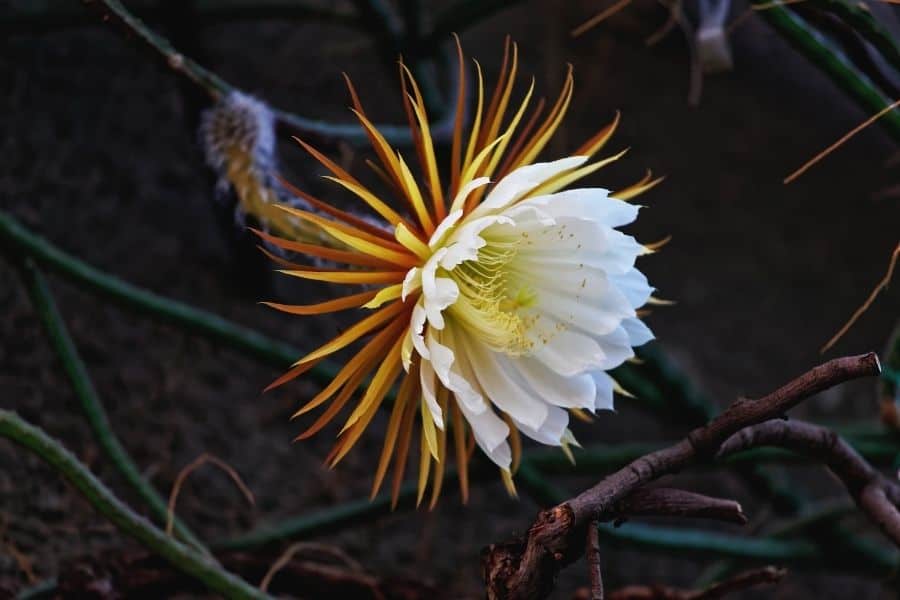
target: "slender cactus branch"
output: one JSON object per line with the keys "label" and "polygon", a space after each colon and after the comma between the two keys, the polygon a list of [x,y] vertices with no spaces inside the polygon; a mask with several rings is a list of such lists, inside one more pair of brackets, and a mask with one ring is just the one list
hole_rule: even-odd
{"label": "slender cactus branch", "polygon": [[[784,7],[770,5],[757,13],[794,46],[796,50],[806,57],[832,79],[835,84],[854,100],[868,113],[876,113],[888,106],[892,100],[886,98],[868,78],[861,74],[813,28],[808,25],[803,19]],[[900,111],[891,111],[878,121],[895,141],[900,141]],[[763,5],[762,0],[754,0],[753,5]]]}
{"label": "slender cactus branch", "polygon": [[[264,525],[253,531],[229,539],[213,542],[212,547],[216,550],[246,550],[282,541],[309,538],[325,532],[332,533],[339,529],[359,523],[364,523],[391,512],[391,495],[383,492],[373,499],[363,498],[342,503],[336,506],[291,518],[269,525]],[[397,506],[402,509],[414,507],[417,490],[417,482],[406,482],[400,489]],[[486,461],[481,461],[470,469],[471,481],[482,481],[488,478],[495,478],[497,472],[492,468],[487,468]],[[528,464],[529,454],[525,453],[519,473],[526,472],[539,476]],[[456,477],[457,469],[456,465],[448,465],[444,472],[445,481]]]}
{"label": "slender cactus branch", "polygon": [[[133,14],[118,0],[83,0],[88,6],[99,9],[104,19],[119,25],[161,56],[170,69],[186,78],[206,91],[213,100],[222,97],[237,89],[215,73],[205,68],[178,51],[167,39],[153,31],[140,19]],[[327,123],[273,108],[273,112],[279,125],[312,140],[322,143],[333,143],[340,140],[357,144],[366,144],[368,139],[362,127],[358,125]],[[378,131],[393,145],[404,146],[412,143],[411,133],[407,127],[387,125],[377,125]],[[453,130],[454,111],[447,111],[446,115],[431,127],[433,137],[440,140],[449,139]]]}
{"label": "slender cactus branch", "polygon": [[[106,412],[74,343],[58,310],[44,277],[32,261],[26,260],[20,270],[37,314],[52,345],[62,364],[97,441],[113,465],[147,505],[155,517],[161,522],[165,522],[168,514],[166,502],[144,477],[111,428]],[[174,521],[174,530],[178,537],[205,552],[203,544],[179,519]]]}
{"label": "slender cactus branch", "polygon": [[[251,329],[235,324],[209,312],[169,299],[128,283],[104,272],[64,252],[43,238],[34,234],[20,224],[8,214],[0,211],[0,247],[14,256],[30,257],[40,265],[78,284],[81,288],[109,299],[123,307],[177,326],[187,331],[198,334],[207,339],[239,351],[261,362],[279,369],[286,368],[303,354],[300,350],[288,344],[271,339]],[[334,369],[327,366],[311,370],[311,376],[321,383],[328,383],[333,379]]]}
{"label": "slender cactus branch", "polygon": [[[333,533],[339,529],[360,523],[365,523],[391,512],[391,494],[383,493],[371,500],[366,498],[345,502],[335,506],[284,520],[277,523],[262,526],[250,532],[228,539],[213,542],[212,547],[217,551],[242,550],[255,548],[283,541],[310,538],[325,532]],[[398,500],[398,507],[413,507],[417,491],[417,483],[409,482],[401,487]]]}
{"label": "slender cactus branch", "polygon": [[[323,5],[306,4],[299,0],[193,0],[192,9],[204,24],[254,20],[281,19],[295,21],[310,21],[335,24],[354,29],[362,29],[365,25],[350,11]],[[5,13],[0,23],[0,33],[40,33],[99,24],[97,20],[73,3],[17,3],[5,8]],[[147,21],[158,20],[166,10],[157,3],[152,2],[140,10]]]}
{"label": "slender cactus branch", "polygon": [[837,16],[847,25],[867,40],[892,67],[900,72],[900,47],[889,31],[882,26],[874,17],[870,11],[862,5],[841,0],[813,0],[813,5]]}
{"label": "slender cactus branch", "polygon": [[66,478],[91,504],[98,512],[108,519],[119,529],[170,563],[174,568],[199,580],[212,590],[221,594],[226,598],[264,600],[271,600],[271,597],[233,574],[224,570],[212,559],[167,536],[143,517],[136,514],[99,481],[95,476],[66,449],[40,429],[28,423],[11,411],[0,409],[0,435],[20,445],[38,456]]}

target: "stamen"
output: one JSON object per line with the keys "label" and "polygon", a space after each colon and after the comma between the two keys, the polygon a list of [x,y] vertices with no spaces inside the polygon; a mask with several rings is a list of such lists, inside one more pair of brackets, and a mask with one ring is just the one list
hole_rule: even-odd
{"label": "stamen", "polygon": [[460,324],[477,332],[478,337],[496,350],[511,355],[523,355],[533,346],[526,333],[530,321],[519,314],[519,309],[534,301],[534,295],[520,290],[513,290],[509,280],[509,265],[516,255],[520,239],[505,240],[497,238],[480,249],[476,260],[464,262],[446,274],[456,282],[460,293],[458,301],[448,309],[448,314],[458,320]]}

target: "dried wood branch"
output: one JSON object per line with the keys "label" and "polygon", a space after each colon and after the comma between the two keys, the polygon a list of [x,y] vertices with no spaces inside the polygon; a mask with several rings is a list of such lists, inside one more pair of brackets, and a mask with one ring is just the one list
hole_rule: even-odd
{"label": "dried wood branch", "polygon": [[770,421],[738,432],[722,444],[718,456],[723,457],[751,447],[775,446],[813,457],[827,466],[835,476],[839,478],[862,511],[896,544],[900,547],[900,515],[895,504],[900,503],[900,484],[883,476],[870,465],[836,433],[823,427],[796,421]]}
{"label": "dried wood branch", "polygon": [[602,573],[600,557],[599,532],[598,524],[595,520],[588,528],[586,550],[586,559],[589,567],[590,587],[590,600],[604,600],[604,589],[602,579]]}
{"label": "dried wood branch", "polygon": [[683,490],[670,488],[656,488],[648,489],[640,488],[615,505],[611,510],[617,520],[625,519],[630,516],[669,516],[718,520],[743,525],[748,521],[739,503],[733,500],[711,497]]}
{"label": "dried wood branch", "polygon": [[[540,512],[525,538],[492,545],[483,552],[482,561],[483,573],[489,598],[533,599],[546,597],[552,589],[554,580],[560,569],[574,561],[583,551],[587,525],[595,520],[606,518],[613,507],[643,485],[662,476],[714,457],[723,442],[741,429],[783,416],[785,412],[810,396],[846,381],[880,374],[880,364],[874,352],[869,354],[834,359],[816,367],[759,400],[740,399],[707,425],[691,432],[686,439],[672,446],[641,457],[577,496],[552,508]],[[867,501],[879,503],[877,495]]]}
{"label": "dried wood branch", "polygon": [[900,258],[900,243],[898,243],[891,256],[886,274],[876,285],[862,305],[857,309],[846,323],[841,328],[822,348],[820,352],[824,353],[836,344],[856,322],[871,306],[880,292],[887,288],[893,276],[894,270]]}

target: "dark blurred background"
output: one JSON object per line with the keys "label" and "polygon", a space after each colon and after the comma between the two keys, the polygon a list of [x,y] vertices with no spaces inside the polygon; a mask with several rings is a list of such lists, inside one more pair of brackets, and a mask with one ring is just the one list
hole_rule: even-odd
{"label": "dark blurred background", "polygon": [[[632,148],[626,158],[590,177],[590,184],[616,189],[640,177],[648,166],[667,180],[639,200],[647,207],[630,231],[645,242],[672,235],[672,242],[640,265],[663,297],[677,302],[648,317],[662,350],[722,407],[740,395],[762,395],[824,359],[818,351],[882,278],[900,230],[895,144],[877,125],[867,129],[790,185],[783,178],[869,115],[754,14],[732,33],[733,70],[705,77],[698,106],[688,105],[690,53],[678,28],[650,48],[644,40],[666,21],[668,10],[651,0],[638,0],[574,40],[568,32],[606,6],[597,0],[517,2],[461,32],[462,45],[494,79],[507,33],[519,43],[523,74],[534,74],[540,94],[555,97],[569,62],[574,66],[577,92],[551,154],[573,149],[621,109],[623,123],[608,149]],[[298,302],[331,293],[322,287],[288,287],[237,265],[230,238],[216,220],[212,181],[195,134],[205,95],[173,74],[152,52],[74,1],[0,5],[0,207],[66,251],[130,282],[195,305],[309,350],[335,331],[335,321],[281,315],[256,303],[269,298]],[[203,452],[216,453],[240,473],[258,500],[249,508],[222,473],[201,468],[184,487],[177,512],[205,538],[220,538],[260,524],[366,495],[386,418],[374,423],[362,444],[334,471],[321,466],[336,429],[303,443],[290,443],[301,428],[287,417],[317,387],[302,379],[273,393],[260,392],[280,372],[103,302],[58,278],[51,278],[53,292],[117,432],[155,486],[167,494],[179,469]],[[238,87],[284,109],[329,122],[351,121],[341,70],[352,77],[371,116],[397,122],[400,112],[397,75],[380,61],[376,38],[347,27],[285,16],[208,19],[190,2],[126,2],[182,50]],[[379,575],[417,578],[435,584],[443,598],[481,597],[479,550],[528,526],[538,507],[526,496],[510,501],[498,481],[476,486],[468,506],[461,506],[452,482],[436,510],[400,511],[326,538]],[[84,557],[131,546],[47,466],[5,441],[0,441],[0,580],[9,589],[56,575]],[[13,266],[0,260],[0,395],[3,403],[59,439],[125,499],[134,499],[99,452]],[[688,586],[714,560],[608,547],[603,550],[607,586],[657,582]],[[876,580],[816,568],[793,571],[780,586],[752,597],[800,598],[895,597]],[[618,411],[576,431],[582,442],[660,441],[684,436],[685,427],[658,422],[620,397]],[[874,382],[842,386],[807,402],[795,414],[824,423],[878,422]],[[899,316],[897,291],[888,289],[828,355],[882,351]],[[679,477],[680,486],[741,499],[757,530],[770,514],[765,504],[734,478],[707,472]],[[327,195],[313,164],[283,135],[278,149],[283,173],[299,183]],[[817,468],[771,468],[774,477],[820,498],[844,494]],[[586,569],[577,565],[565,570],[555,597],[566,598],[587,581]],[[368,154],[345,145],[329,150],[358,171]],[[595,478],[558,478],[556,484],[574,493]],[[425,3],[425,22],[450,2]],[[353,4],[322,3],[352,12]],[[730,20],[747,7],[737,3]],[[860,520],[860,536],[872,530]]]}

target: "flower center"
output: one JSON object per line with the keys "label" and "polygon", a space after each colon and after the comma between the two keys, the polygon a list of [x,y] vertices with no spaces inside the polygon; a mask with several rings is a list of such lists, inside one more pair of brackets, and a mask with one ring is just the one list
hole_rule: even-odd
{"label": "flower center", "polygon": [[526,288],[513,285],[510,264],[516,256],[519,244],[518,240],[487,239],[487,244],[478,250],[477,259],[463,262],[445,274],[457,284],[460,293],[456,302],[448,308],[448,314],[463,326],[469,328],[485,343],[493,349],[514,356],[526,354],[535,346],[525,333],[537,318],[523,315],[521,309],[533,306],[537,300],[536,294]]}

